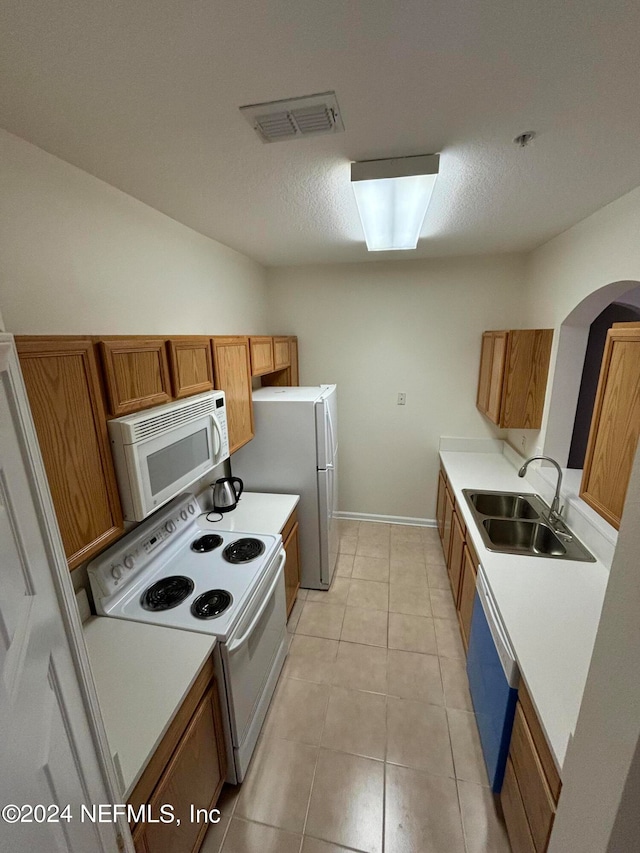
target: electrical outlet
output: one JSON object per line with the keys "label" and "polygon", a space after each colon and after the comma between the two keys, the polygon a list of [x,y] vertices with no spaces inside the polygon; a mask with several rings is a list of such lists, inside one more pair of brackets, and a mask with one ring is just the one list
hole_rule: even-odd
{"label": "electrical outlet", "polygon": [[406,393],[398,393],[397,404],[397,405],[402,406],[406,404]]}

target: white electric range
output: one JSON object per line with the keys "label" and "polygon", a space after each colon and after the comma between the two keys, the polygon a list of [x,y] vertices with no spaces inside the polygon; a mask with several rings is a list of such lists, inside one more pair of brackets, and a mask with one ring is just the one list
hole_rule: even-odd
{"label": "white electric range", "polygon": [[97,612],[101,615],[210,634],[218,639],[214,654],[224,720],[229,760],[228,782],[242,782],[287,652],[284,565],[286,558],[280,535],[232,532],[216,529],[215,533],[204,533],[196,523],[201,511],[193,494],[185,493],[160,510],[88,564],[88,572]]}

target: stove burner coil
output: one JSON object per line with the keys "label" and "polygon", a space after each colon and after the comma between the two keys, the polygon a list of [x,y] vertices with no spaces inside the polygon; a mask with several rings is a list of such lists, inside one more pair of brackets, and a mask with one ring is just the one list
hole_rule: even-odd
{"label": "stove burner coil", "polygon": [[159,580],[153,584],[141,595],[141,606],[146,610],[154,612],[167,610],[176,607],[194,591],[194,584],[192,580],[184,576],[171,576]]}
{"label": "stove burner coil", "polygon": [[265,550],[265,546],[260,540],[252,538],[242,538],[233,542],[226,547],[223,552],[224,559],[231,563],[235,564],[248,562],[260,556]]}
{"label": "stove burner coil", "polygon": [[199,619],[212,619],[221,615],[230,605],[233,599],[230,593],[225,590],[218,589],[214,589],[205,592],[198,596],[193,602],[191,606],[191,612],[193,616]]}
{"label": "stove burner coil", "polygon": [[207,553],[219,547],[223,542],[222,537],[217,534],[206,534],[195,540],[191,545],[192,550],[199,553]]}

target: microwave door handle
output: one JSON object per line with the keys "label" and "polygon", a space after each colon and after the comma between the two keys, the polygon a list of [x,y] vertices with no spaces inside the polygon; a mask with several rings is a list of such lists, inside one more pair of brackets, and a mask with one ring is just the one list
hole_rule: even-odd
{"label": "microwave door handle", "polygon": [[214,441],[214,465],[219,464],[222,448],[222,435],[220,423],[215,415],[212,412],[210,415],[215,433],[216,433],[216,438]]}
{"label": "microwave door handle", "polygon": [[243,645],[247,641],[266,609],[280,579],[281,570],[285,563],[286,559],[286,552],[282,548],[279,553],[278,562],[278,567],[275,578],[264,598],[264,601],[258,612],[245,632],[242,636],[231,641],[228,645],[228,652],[231,653]]}

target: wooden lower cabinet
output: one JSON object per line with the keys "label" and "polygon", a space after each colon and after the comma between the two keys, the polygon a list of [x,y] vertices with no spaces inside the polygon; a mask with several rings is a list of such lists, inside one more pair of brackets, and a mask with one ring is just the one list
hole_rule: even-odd
{"label": "wooden lower cabinet", "polygon": [[454,501],[448,489],[445,489],[445,503],[443,521],[443,530],[442,545],[445,562],[448,569],[449,563],[450,549],[452,534],[452,521],[454,509]]}
{"label": "wooden lower cabinet", "polygon": [[447,565],[454,603],[457,607],[460,588],[460,582],[462,575],[466,530],[460,520],[454,508],[452,515],[451,541],[449,552],[449,560]]}
{"label": "wooden lower cabinet", "polygon": [[215,388],[225,391],[230,453],[233,453],[253,438],[254,434],[250,354],[248,336],[212,337],[214,366]]}
{"label": "wooden lower cabinet", "polygon": [[297,512],[295,508],[282,529],[283,547],[286,553],[285,573],[285,585],[287,616],[289,616],[294,605],[300,584],[300,563],[299,540],[299,525],[297,519]]}
{"label": "wooden lower cabinet", "polygon": [[[188,720],[168,761],[164,763],[163,741],[158,749],[161,754],[159,779],[149,781],[149,773],[158,775],[158,764],[155,754],[129,800],[135,808],[142,802],[148,803],[153,816],[158,817],[162,804],[170,804],[180,822],[139,824],[132,833],[137,853],[195,853],[199,850],[208,827],[207,821],[191,821],[190,808],[210,810],[215,807],[226,775],[226,758],[216,679],[212,678]],[[201,692],[203,679],[199,677],[184,703],[192,711],[194,689]],[[152,782],[156,781],[151,793],[144,795]],[[176,718],[180,721],[182,708]]]}
{"label": "wooden lower cabinet", "polygon": [[437,529],[442,542],[444,535],[445,496],[446,492],[446,480],[442,469],[440,469],[438,477],[436,511]]}
{"label": "wooden lower cabinet", "polygon": [[464,647],[468,649],[471,627],[471,622],[475,597],[478,560],[471,544],[467,541],[463,550],[462,573],[459,588],[459,594],[457,606],[459,623]]}
{"label": "wooden lower cabinet", "polygon": [[515,715],[506,775],[501,794],[501,800],[513,853],[545,853],[554,821],[557,803],[561,788],[561,782],[540,724],[523,681],[519,689],[519,697]]}
{"label": "wooden lower cabinet", "polygon": [[98,366],[93,344],[90,339],[31,337],[15,337],[22,372],[69,568],[73,569],[101,551],[124,532],[121,508],[107,430],[106,414]]}
{"label": "wooden lower cabinet", "polygon": [[508,757],[500,799],[510,842],[512,853],[537,853],[531,834],[524,805],[511,759]]}

